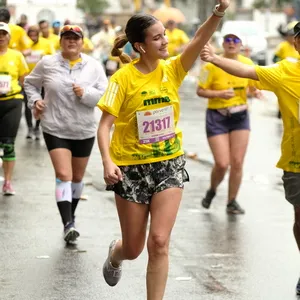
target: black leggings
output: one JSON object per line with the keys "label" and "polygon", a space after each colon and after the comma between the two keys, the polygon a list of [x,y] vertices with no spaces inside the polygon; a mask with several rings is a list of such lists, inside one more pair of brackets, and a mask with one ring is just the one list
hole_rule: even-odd
{"label": "black leggings", "polygon": [[[24,96],[25,111],[25,115],[26,121],[28,128],[32,128],[33,127],[32,116],[32,112],[30,108],[28,106],[28,99],[26,94],[24,90],[23,92]],[[40,120],[36,120],[35,127],[35,128],[39,128],[40,124]],[[44,94],[44,89],[42,88],[41,98],[43,98]]]}
{"label": "black leggings", "polygon": [[11,138],[15,139],[17,135],[18,130],[21,118],[22,110],[22,99],[12,99],[8,100],[0,100],[0,139],[2,140],[7,138]]}
{"label": "black leggings", "polygon": [[72,157],[89,157],[91,153],[93,146],[95,138],[95,137],[90,138],[82,140],[75,140],[60,138],[47,133],[43,132],[44,138],[47,148],[49,152],[55,149],[62,148],[70,150],[72,154]]}

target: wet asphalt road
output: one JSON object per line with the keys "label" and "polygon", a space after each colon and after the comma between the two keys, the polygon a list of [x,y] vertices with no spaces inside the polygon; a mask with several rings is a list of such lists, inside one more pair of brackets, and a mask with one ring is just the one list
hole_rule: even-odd
{"label": "wet asphalt road", "polygon": [[[212,160],[206,140],[204,129],[204,112],[206,101],[195,96],[195,83],[188,77],[181,90],[182,98],[182,114],[180,123],[185,135],[184,140],[185,150],[198,153],[200,161],[188,160],[187,167],[191,180],[186,186],[181,207],[173,233],[170,252],[170,270],[165,299],[169,300],[222,300],[297,300],[294,290],[299,274],[299,255],[292,235],[293,213],[292,208],[284,199],[281,181],[281,171],[275,168],[279,153],[281,133],[281,123],[276,118],[276,103],[273,96],[268,93],[266,102],[252,101],[251,108],[252,134],[245,165],[244,178],[238,199],[247,212],[244,216],[227,216],[225,210],[227,179],[222,184],[210,210],[204,210],[199,203],[208,186]],[[115,300],[119,299],[134,300],[145,299],[145,271],[147,260],[146,250],[136,261],[124,262],[122,281],[114,288],[107,286],[102,277],[102,265],[106,258],[109,243],[112,239],[121,236],[112,193],[104,191],[101,160],[96,144],[92,155],[85,179],[86,186],[84,192],[89,200],[80,202],[77,214],[77,226],[81,234],[77,246],[66,247],[62,238],[62,228],[54,197],[54,175],[44,142],[29,142],[25,140],[26,128],[23,119],[17,142],[18,163],[15,172],[15,187],[17,194],[13,197],[0,197],[0,300],[83,300]]]}

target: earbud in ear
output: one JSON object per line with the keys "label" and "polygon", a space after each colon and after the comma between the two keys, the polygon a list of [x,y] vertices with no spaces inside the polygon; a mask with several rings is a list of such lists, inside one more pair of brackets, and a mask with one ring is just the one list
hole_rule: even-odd
{"label": "earbud in ear", "polygon": [[146,53],[146,51],[142,48],[144,47],[140,46],[140,50],[144,53]]}

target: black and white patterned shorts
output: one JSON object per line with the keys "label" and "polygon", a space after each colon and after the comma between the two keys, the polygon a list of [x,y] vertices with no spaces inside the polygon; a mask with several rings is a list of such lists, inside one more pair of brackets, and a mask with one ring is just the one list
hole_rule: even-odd
{"label": "black and white patterned shorts", "polygon": [[173,159],[147,164],[124,166],[120,166],[123,177],[123,181],[120,181],[116,184],[107,186],[106,190],[115,192],[116,194],[129,201],[141,204],[150,204],[152,196],[169,188],[184,188],[184,182],[189,182],[189,176],[185,168],[185,158],[183,155]]}

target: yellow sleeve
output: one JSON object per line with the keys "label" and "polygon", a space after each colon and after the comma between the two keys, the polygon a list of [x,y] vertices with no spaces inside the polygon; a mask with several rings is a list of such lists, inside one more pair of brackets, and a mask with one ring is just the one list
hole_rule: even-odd
{"label": "yellow sleeve", "polygon": [[19,66],[18,70],[19,68],[19,77],[26,75],[28,72],[29,74],[29,69],[24,57],[21,53],[19,53],[18,62]]}
{"label": "yellow sleeve", "polygon": [[113,76],[118,73],[115,73],[110,79],[108,87],[100,100],[97,105],[101,110],[105,111],[114,116],[117,117],[119,116],[119,113],[124,101],[126,96],[125,92],[125,88],[124,85],[125,81],[120,78],[117,78],[117,76]]}
{"label": "yellow sleeve", "polygon": [[200,71],[199,80],[197,85],[203,89],[210,89],[211,85],[213,81],[213,69],[211,64],[209,63],[207,63],[203,65]]}
{"label": "yellow sleeve", "polygon": [[166,62],[166,66],[170,66],[171,70],[171,72],[170,72],[173,76],[173,78],[172,78],[176,86],[179,87],[187,74],[182,65],[181,59],[181,55],[180,55],[169,58]]}
{"label": "yellow sleeve", "polygon": [[248,83],[248,87],[254,87],[260,90],[263,90],[263,87],[261,83],[260,82],[260,81],[249,79]]}
{"label": "yellow sleeve", "polygon": [[[264,90],[275,91],[281,84],[281,73],[280,68],[281,70],[280,64],[275,64],[273,65],[264,67],[260,66],[255,66],[255,70],[259,79],[260,86],[259,88]],[[257,84],[254,85],[257,87]]]}

